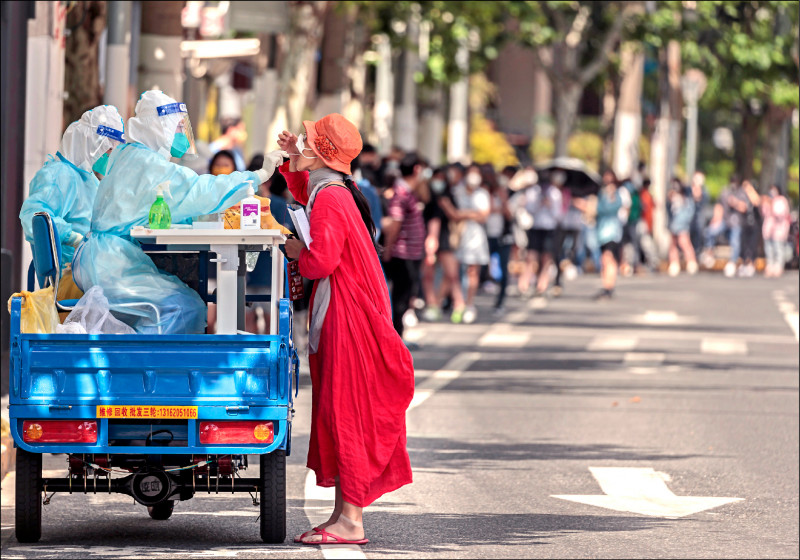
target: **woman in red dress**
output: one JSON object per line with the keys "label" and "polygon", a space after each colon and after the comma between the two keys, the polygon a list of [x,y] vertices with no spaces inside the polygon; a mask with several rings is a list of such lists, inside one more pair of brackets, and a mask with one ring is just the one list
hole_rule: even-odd
{"label": "woman in red dress", "polygon": [[314,280],[309,325],[309,357],[312,385],[312,421],[307,466],[316,472],[317,485],[336,488],[334,511],[328,521],[294,539],[305,544],[366,544],[361,511],[379,497],[413,481],[406,445],[405,414],[414,392],[414,374],[412,357],[393,327],[390,302],[375,243],[375,229],[367,202],[350,178],[350,163],[363,147],[357,128],[340,114],[331,114],[317,121],[304,121],[305,133],[299,138],[285,130],[279,136],[278,145],[290,154],[290,160],[280,168],[295,199],[306,207],[310,225],[309,247],[299,240],[289,239],[285,246],[287,257],[298,260],[301,275]]}

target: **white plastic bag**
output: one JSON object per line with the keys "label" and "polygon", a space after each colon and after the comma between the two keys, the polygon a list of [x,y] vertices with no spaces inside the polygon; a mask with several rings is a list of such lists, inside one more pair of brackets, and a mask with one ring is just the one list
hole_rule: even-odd
{"label": "white plastic bag", "polygon": [[116,318],[111,314],[109,304],[100,286],[92,286],[81,298],[62,324],[57,327],[57,332],[64,334],[77,334],[81,333],[94,334],[136,334],[135,330]]}

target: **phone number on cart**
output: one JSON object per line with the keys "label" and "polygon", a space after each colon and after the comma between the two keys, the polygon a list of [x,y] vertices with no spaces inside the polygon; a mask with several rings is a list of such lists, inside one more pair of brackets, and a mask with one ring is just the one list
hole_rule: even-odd
{"label": "phone number on cart", "polygon": [[97,417],[115,419],[126,418],[177,419],[198,419],[198,406],[192,406],[106,406],[102,406],[97,406]]}

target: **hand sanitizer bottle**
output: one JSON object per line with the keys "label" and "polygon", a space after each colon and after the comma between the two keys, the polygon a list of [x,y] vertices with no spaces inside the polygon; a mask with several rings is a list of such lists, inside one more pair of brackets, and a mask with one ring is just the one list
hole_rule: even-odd
{"label": "hand sanitizer bottle", "polygon": [[261,211],[259,199],[255,198],[255,193],[252,181],[248,181],[249,185],[248,190],[248,197],[241,201],[241,212],[240,229],[260,229],[260,213]]}
{"label": "hand sanitizer bottle", "polygon": [[148,223],[150,229],[169,229],[171,225],[171,215],[170,210],[163,196],[165,190],[169,195],[169,180],[160,184],[156,187],[157,197],[149,211]]}

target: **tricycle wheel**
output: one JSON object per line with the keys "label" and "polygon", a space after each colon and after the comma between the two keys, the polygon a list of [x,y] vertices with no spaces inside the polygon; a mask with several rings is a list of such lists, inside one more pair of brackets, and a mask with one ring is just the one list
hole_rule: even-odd
{"label": "tricycle wheel", "polygon": [[167,520],[172,515],[174,508],[174,500],[166,500],[166,501],[147,507],[148,513],[153,520]]}
{"label": "tricycle wheel", "polygon": [[260,503],[260,532],[262,540],[267,543],[283,543],[286,536],[286,458],[284,450],[276,450],[271,453],[260,455],[261,498]]}
{"label": "tricycle wheel", "polygon": [[41,533],[42,501],[41,491],[42,455],[37,453],[31,453],[19,448],[16,453],[16,485],[15,508],[15,528],[17,541],[21,543],[34,543],[40,541]]}

